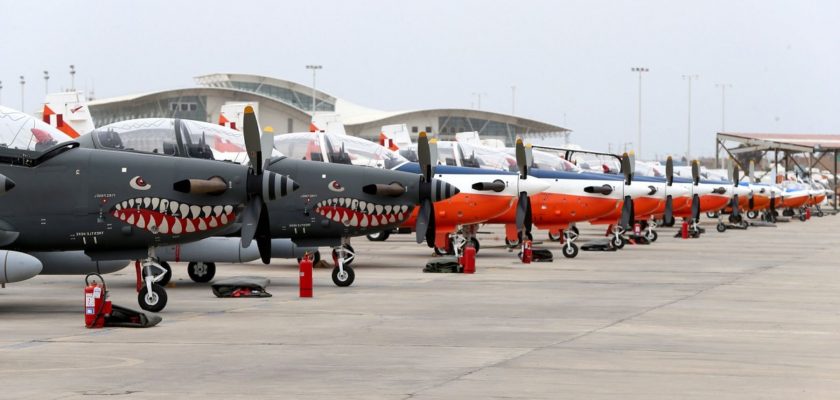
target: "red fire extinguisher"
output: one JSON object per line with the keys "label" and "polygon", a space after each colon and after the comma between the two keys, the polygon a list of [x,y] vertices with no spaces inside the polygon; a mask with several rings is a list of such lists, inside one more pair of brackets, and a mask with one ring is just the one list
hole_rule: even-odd
{"label": "red fire extinguisher", "polygon": [[[112,311],[112,306],[104,281],[100,274],[92,273],[85,276],[85,287],[84,291],[85,295],[85,326],[88,328],[100,328],[104,326],[106,317],[110,315]],[[97,283],[95,279],[91,281],[90,278],[94,276],[98,277],[101,284]]]}
{"label": "red fire extinguisher", "polygon": [[527,264],[531,263],[532,259],[532,241],[530,240],[525,240],[523,243],[522,257],[522,262],[526,264]]}
{"label": "red fire extinguisher", "polygon": [[299,279],[299,285],[300,297],[307,297],[311,298],[313,294],[313,265],[312,254],[306,253],[301,259],[299,266],[300,270]]}

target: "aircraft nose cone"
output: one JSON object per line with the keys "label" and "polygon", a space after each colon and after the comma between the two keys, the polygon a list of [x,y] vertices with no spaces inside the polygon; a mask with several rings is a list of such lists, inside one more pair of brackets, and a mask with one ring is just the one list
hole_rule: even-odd
{"label": "aircraft nose cone", "polygon": [[444,200],[456,195],[461,192],[456,186],[449,183],[445,181],[438,179],[434,179],[431,181],[432,195],[432,201],[434,202]]}
{"label": "aircraft nose cone", "polygon": [[524,191],[529,195],[533,195],[542,192],[546,190],[550,187],[550,183],[538,178],[530,177],[526,179],[519,179],[520,192]]}
{"label": "aircraft nose cone", "polygon": [[43,264],[35,257],[24,253],[13,251],[0,251],[0,259],[3,259],[0,263],[0,283],[11,283],[18,282],[32,278],[39,274],[43,268]]}

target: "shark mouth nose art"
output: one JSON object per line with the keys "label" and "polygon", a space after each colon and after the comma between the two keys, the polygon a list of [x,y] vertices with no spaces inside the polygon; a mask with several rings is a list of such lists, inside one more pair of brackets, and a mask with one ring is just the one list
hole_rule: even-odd
{"label": "shark mouth nose art", "polygon": [[401,222],[408,216],[413,207],[405,205],[382,205],[350,198],[331,198],[318,202],[316,205],[315,211],[326,218],[336,222],[340,222],[347,226],[356,227],[373,227]]}
{"label": "shark mouth nose art", "polygon": [[141,229],[145,229],[156,234],[171,234],[175,235],[186,233],[202,232],[229,224],[235,220],[234,206],[230,205],[203,206],[181,203],[177,201],[152,197],[140,197],[120,202],[113,208],[111,214],[122,221]]}

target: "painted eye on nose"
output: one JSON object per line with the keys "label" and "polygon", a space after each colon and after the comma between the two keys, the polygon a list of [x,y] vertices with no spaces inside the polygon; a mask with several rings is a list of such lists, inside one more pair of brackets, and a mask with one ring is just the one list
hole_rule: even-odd
{"label": "painted eye on nose", "polygon": [[146,182],[141,176],[136,176],[131,179],[129,183],[132,188],[136,190],[149,190],[152,186]]}
{"label": "painted eye on nose", "polygon": [[328,184],[328,188],[332,191],[337,192],[343,192],[345,189],[342,185],[335,180],[333,180]]}

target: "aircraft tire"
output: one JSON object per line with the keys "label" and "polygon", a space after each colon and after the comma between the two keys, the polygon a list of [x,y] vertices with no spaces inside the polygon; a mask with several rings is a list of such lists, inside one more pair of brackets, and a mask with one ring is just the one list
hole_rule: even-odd
{"label": "aircraft tire", "polygon": [[716,230],[721,233],[725,232],[727,228],[726,229],[726,225],[722,223],[718,223],[716,226]]}
{"label": "aircraft tire", "polygon": [[651,230],[651,231],[645,233],[645,237],[650,243],[655,242],[658,238],[658,234],[655,230]]}
{"label": "aircraft tire", "polygon": [[341,287],[347,287],[353,284],[355,277],[354,269],[346,265],[344,267],[344,274],[340,276],[338,267],[334,267],[332,274],[332,279],[335,285]]}
{"label": "aircraft tire", "polygon": [[211,262],[189,262],[187,270],[189,276],[194,282],[201,283],[205,283],[209,282],[214,278],[216,271],[216,267],[215,263]]}
{"label": "aircraft tire", "polygon": [[617,249],[622,249],[625,245],[625,239],[619,235],[613,235],[613,238],[611,238],[611,242],[613,246]]}
{"label": "aircraft tire", "polygon": [[168,299],[166,291],[164,287],[157,284],[152,284],[152,294],[147,298],[148,291],[145,285],[138,294],[138,303],[142,309],[151,312],[160,312],[165,308]]}
{"label": "aircraft tire", "polygon": [[378,232],[373,233],[366,235],[366,236],[369,241],[386,241],[389,237],[391,232],[387,231],[380,231]]}
{"label": "aircraft tire", "polygon": [[567,258],[574,258],[578,255],[579,251],[579,249],[577,245],[573,243],[568,243],[562,247],[562,251],[563,255]]}

